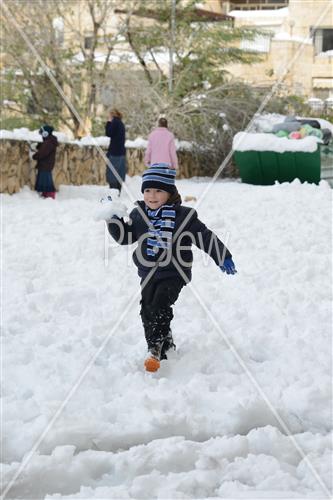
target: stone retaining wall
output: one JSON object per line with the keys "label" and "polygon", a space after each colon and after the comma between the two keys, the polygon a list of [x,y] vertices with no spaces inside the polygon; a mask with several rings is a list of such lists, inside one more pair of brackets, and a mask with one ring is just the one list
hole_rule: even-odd
{"label": "stone retaining wall", "polygon": [[[105,185],[105,162],[98,149],[94,146],[79,146],[75,144],[60,143],[57,149],[56,164],[52,174],[57,188],[60,184],[71,185],[94,184]],[[36,175],[35,162],[29,158],[29,147],[27,141],[0,139],[1,165],[0,192],[12,194],[19,191],[23,186],[28,185],[33,189]],[[178,151],[179,167],[178,178],[188,178],[201,175],[199,166],[190,153],[185,151]],[[127,148],[128,172],[130,176],[141,174],[145,168],[143,159],[145,150]]]}

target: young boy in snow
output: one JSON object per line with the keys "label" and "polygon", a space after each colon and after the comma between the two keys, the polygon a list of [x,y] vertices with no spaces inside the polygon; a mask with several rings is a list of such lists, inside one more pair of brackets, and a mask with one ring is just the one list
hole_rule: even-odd
{"label": "young boy in snow", "polygon": [[196,210],[181,205],[181,198],[175,186],[176,171],[163,164],[155,164],[146,170],[143,175],[141,191],[145,200],[137,202],[137,207],[130,214],[128,223],[122,217],[124,208],[117,202],[106,202],[108,215],[104,214],[110,234],[122,246],[138,241],[138,245],[133,254],[133,259],[141,279],[141,316],[148,348],[148,356],[145,361],[145,370],[153,372],[159,369],[161,359],[167,359],[166,352],[175,347],[170,327],[173,316],[172,306],[177,300],[181,290],[191,279],[191,270],[193,257],[191,247],[193,243],[210,255],[223,272],[230,274],[237,273],[230,252],[218,238],[199,220]]}

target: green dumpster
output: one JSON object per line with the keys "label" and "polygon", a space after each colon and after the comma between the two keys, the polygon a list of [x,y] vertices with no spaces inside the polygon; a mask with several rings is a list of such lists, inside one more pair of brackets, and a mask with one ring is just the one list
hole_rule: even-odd
{"label": "green dumpster", "polygon": [[302,182],[319,183],[321,176],[320,146],[313,152],[300,152],[302,151],[280,153],[272,151],[234,151],[234,159],[239,170],[242,182],[251,184],[262,185],[272,185],[276,181],[281,182],[290,182],[297,178]]}

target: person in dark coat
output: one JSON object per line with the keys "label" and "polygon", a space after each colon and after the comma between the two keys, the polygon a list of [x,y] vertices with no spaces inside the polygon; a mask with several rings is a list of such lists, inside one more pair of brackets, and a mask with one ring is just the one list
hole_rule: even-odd
{"label": "person in dark coat", "polygon": [[[110,188],[117,189],[120,195],[122,184],[125,180],[126,170],[125,127],[122,121],[122,115],[120,111],[116,109],[112,109],[110,112],[109,119],[105,125],[105,135],[111,138],[107,154],[108,162],[106,168],[106,178]],[[118,173],[118,176],[114,173]]]}
{"label": "person in dark coat", "polygon": [[48,125],[43,125],[38,132],[42,135],[43,142],[38,144],[36,153],[31,157],[37,161],[36,167],[38,171],[35,186],[35,190],[40,193],[45,198],[51,197],[55,200],[56,190],[53,182],[52,173],[55,163],[56,151],[58,144],[58,140],[53,134],[53,127]]}
{"label": "person in dark coat", "polygon": [[193,256],[190,245],[194,244],[211,256],[220,269],[228,274],[235,274],[236,270],[230,252],[214,233],[199,220],[197,212],[189,207],[182,206],[182,201],[175,185],[176,171],[163,165],[153,165],[143,174],[142,191],[145,200],[137,202],[138,207],[129,214],[129,223],[119,216],[119,203],[109,200],[110,211],[104,215],[110,235],[120,244],[125,245],[139,242],[133,254],[133,259],[141,279],[142,292],[141,301],[141,316],[148,348],[148,356],[145,362],[146,371],[155,371],[159,369],[161,359],[167,359],[166,352],[174,346],[170,325],[173,315],[172,306],[177,300],[181,290],[191,279],[191,271]]}

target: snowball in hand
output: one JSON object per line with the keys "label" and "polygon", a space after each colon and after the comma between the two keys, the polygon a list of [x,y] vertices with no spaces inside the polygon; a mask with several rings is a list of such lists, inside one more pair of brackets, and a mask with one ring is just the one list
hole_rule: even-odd
{"label": "snowball in hand", "polygon": [[100,199],[100,205],[94,214],[94,218],[96,221],[103,220],[107,221],[111,219],[115,216],[119,217],[123,217],[127,216],[127,208],[122,202],[118,201],[113,201],[110,196]]}

